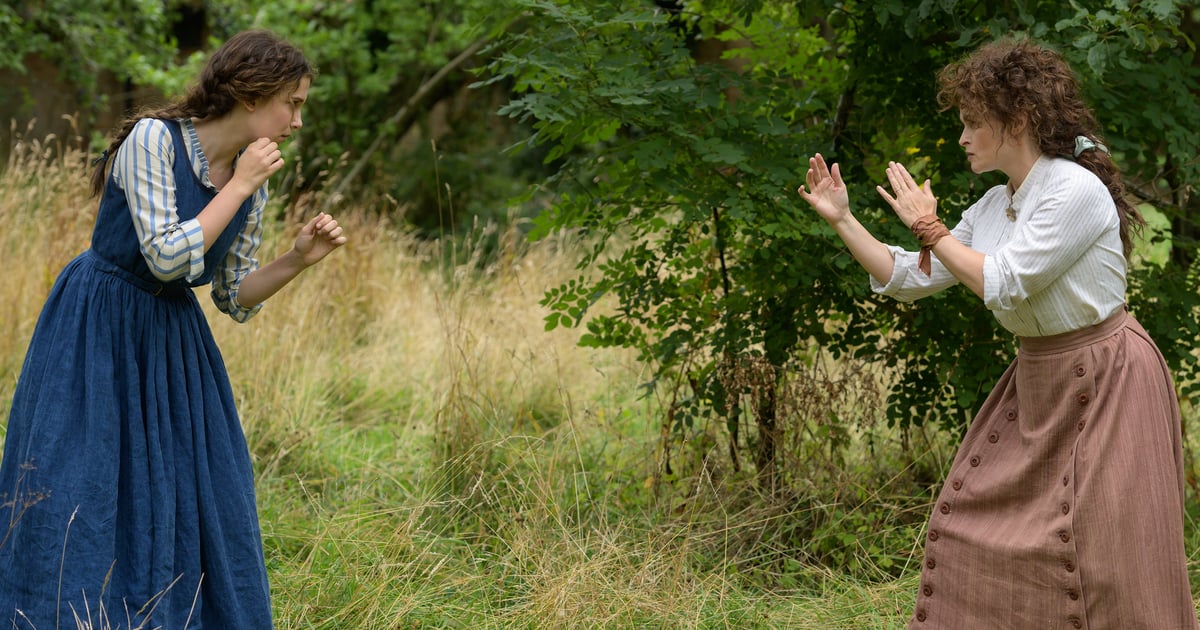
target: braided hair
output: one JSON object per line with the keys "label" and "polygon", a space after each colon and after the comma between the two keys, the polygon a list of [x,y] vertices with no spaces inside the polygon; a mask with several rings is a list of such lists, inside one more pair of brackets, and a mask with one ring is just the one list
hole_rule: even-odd
{"label": "braided hair", "polygon": [[91,178],[91,189],[94,196],[102,193],[107,177],[108,159],[131,132],[136,123],[143,118],[174,119],[182,118],[215,119],[228,114],[240,103],[256,103],[315,75],[315,70],[299,49],[277,35],[257,28],[236,34],[211,55],[196,81],[183,97],[162,107],[144,109],[125,120],[115,137],[96,162]]}

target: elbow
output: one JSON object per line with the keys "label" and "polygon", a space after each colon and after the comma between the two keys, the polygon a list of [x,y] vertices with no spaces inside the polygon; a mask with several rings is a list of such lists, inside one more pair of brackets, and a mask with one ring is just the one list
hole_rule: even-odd
{"label": "elbow", "polygon": [[218,310],[224,313],[237,323],[241,324],[245,323],[255,316],[262,308],[262,303],[249,307],[244,307],[238,298],[236,290],[214,286],[210,296]]}
{"label": "elbow", "polygon": [[992,256],[986,256],[978,280],[978,287],[968,283],[969,288],[981,298],[988,309],[994,311],[1010,311],[1020,302],[1019,285],[1014,274],[1009,272],[1009,268]]}
{"label": "elbow", "polygon": [[971,287],[984,302],[988,309],[994,311],[1011,311],[1015,309],[1026,299],[1026,295],[1022,292],[1006,286],[994,287],[985,283],[980,286],[977,291]]}
{"label": "elbow", "polygon": [[239,324],[245,324],[256,315],[261,308],[261,305],[250,308],[243,308],[239,305],[235,304],[229,307],[218,304],[218,309],[224,312],[235,322]]}
{"label": "elbow", "polygon": [[182,278],[192,280],[200,276],[204,270],[204,255],[203,236],[198,224],[188,231],[178,224],[172,224],[160,235],[143,238],[141,246],[142,253],[152,274],[161,281],[170,281]]}
{"label": "elbow", "polygon": [[143,246],[142,250],[143,256],[151,273],[160,281],[167,282],[183,278],[190,280],[200,276],[204,270],[204,261],[202,248],[184,243],[176,244],[157,242],[150,242]]}
{"label": "elbow", "polygon": [[177,280],[186,276],[188,270],[188,266],[165,266],[160,264],[156,261],[148,260],[148,267],[154,277],[160,281],[165,283]]}

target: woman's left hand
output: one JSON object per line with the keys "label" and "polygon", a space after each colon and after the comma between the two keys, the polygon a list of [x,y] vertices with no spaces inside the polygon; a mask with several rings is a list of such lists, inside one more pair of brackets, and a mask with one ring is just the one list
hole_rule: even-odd
{"label": "woman's left hand", "polygon": [[294,250],[301,258],[305,266],[310,266],[318,262],[335,249],[345,244],[347,240],[343,229],[333,217],[326,213],[321,213],[302,228],[294,244]]}
{"label": "woman's left hand", "polygon": [[892,208],[904,224],[909,228],[919,218],[929,215],[936,215],[937,201],[931,190],[931,182],[927,179],[923,185],[918,185],[904,166],[895,162],[889,162],[886,172],[890,184],[896,196],[891,195],[883,186],[877,186],[877,190],[881,196]]}

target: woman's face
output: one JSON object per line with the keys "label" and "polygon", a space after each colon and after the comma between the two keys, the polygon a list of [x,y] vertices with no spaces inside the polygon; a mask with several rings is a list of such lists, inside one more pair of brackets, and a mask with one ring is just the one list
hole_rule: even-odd
{"label": "woman's face", "polygon": [[980,174],[1000,168],[1001,152],[1003,145],[998,123],[990,119],[959,113],[964,128],[958,142],[966,152],[967,160],[973,172]]}
{"label": "woman's face", "polygon": [[1003,131],[1000,123],[993,118],[987,116],[959,113],[964,127],[958,143],[966,150],[967,159],[973,172],[979,174],[999,169],[1011,178],[1022,179],[1032,163],[1028,161],[1031,149],[1036,149],[1036,143],[1031,136],[1027,125],[1019,123]]}
{"label": "woman's face", "polygon": [[250,122],[250,135],[254,138],[270,138],[273,142],[281,143],[302,127],[302,108],[307,100],[312,79],[304,77],[295,85],[256,103],[251,111]]}

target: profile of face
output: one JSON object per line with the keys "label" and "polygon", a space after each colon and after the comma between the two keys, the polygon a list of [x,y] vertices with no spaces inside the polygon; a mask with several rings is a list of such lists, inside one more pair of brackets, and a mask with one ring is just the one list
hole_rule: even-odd
{"label": "profile of face", "polygon": [[312,78],[304,77],[294,84],[271,96],[261,99],[255,103],[245,105],[249,111],[249,135],[255,138],[268,138],[280,144],[303,126],[302,109],[307,100]]}
{"label": "profile of face", "polygon": [[987,115],[959,112],[963,128],[958,143],[965,150],[968,163],[972,171],[977,174],[1000,170],[1012,176],[1011,168],[1020,160],[1020,156],[1025,145],[1034,142],[1023,125],[1021,133],[1015,133],[1010,125],[1009,130],[1003,130],[999,121]]}
{"label": "profile of face", "polygon": [[998,124],[990,119],[982,116],[960,113],[960,119],[963,125],[963,129],[958,142],[965,150],[967,160],[973,173],[979,174],[995,170],[997,167],[1001,142],[999,141]]}

